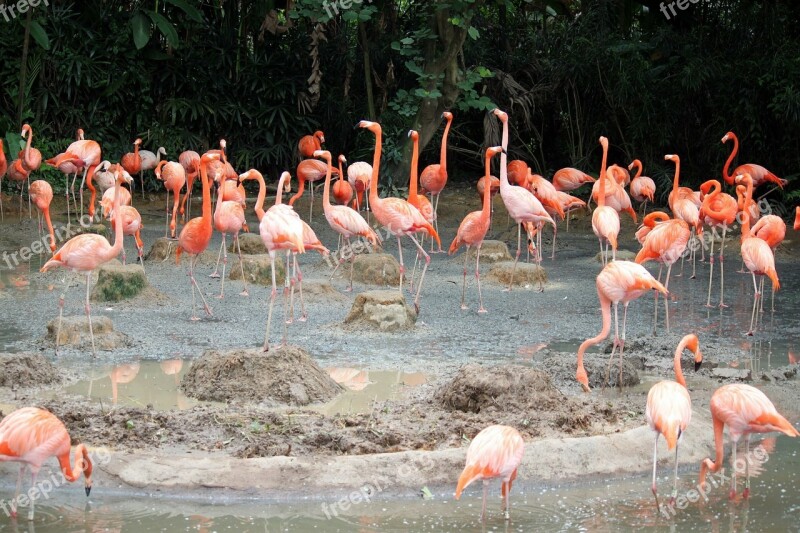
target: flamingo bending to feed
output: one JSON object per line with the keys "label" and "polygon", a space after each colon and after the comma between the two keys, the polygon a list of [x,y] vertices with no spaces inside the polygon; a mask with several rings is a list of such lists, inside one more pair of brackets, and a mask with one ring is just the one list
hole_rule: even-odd
{"label": "flamingo bending to feed", "polygon": [[562,191],[557,191],[557,197],[565,214],[567,225],[567,232],[569,232],[570,212],[586,208],[587,206],[586,202],[579,198]]}
{"label": "flamingo bending to feed", "polygon": [[526,187],[529,174],[529,165],[523,160],[512,160],[507,163],[507,171],[509,183],[517,186]]}
{"label": "flamingo bending to feed", "polygon": [[[679,187],[680,165],[680,156],[672,154],[666,154],[665,159],[675,163],[675,174],[673,180],[673,188],[669,196],[668,203],[675,217],[685,221],[690,227],[694,228],[695,232],[698,237],[702,234],[702,228],[703,228],[699,214],[700,206],[696,199],[695,191],[685,187]],[[696,246],[691,246],[692,268],[692,274],[689,279],[696,278]],[[681,276],[683,273],[683,261],[682,265]],[[692,242],[696,238],[692,235]]]}
{"label": "flamingo bending to feed", "polygon": [[29,192],[34,204],[37,208],[38,227],[40,236],[42,232],[42,219],[43,217],[47,225],[50,237],[50,246],[51,252],[55,252],[56,248],[56,243],[54,231],[50,215],[50,204],[53,198],[53,190],[49,183],[43,180],[36,180],[30,185]]}
{"label": "flamingo bending to feed", "polygon": [[[20,501],[20,492],[22,485],[22,480],[26,467],[32,474],[32,487],[28,493],[36,491],[36,479],[43,463],[51,457],[56,457],[65,480],[75,483],[83,473],[86,497],[91,494],[93,465],[87,447],[82,443],[77,446],[74,453],[74,468],[70,462],[70,449],[71,439],[63,423],[54,415],[48,411],[33,407],[26,407],[14,411],[0,421],[0,462],[11,461],[22,463],[19,471],[14,502]],[[30,506],[28,512],[28,521],[34,521],[35,498],[30,498]],[[17,514],[15,506],[12,504],[10,517],[15,518]]]}
{"label": "flamingo bending to feed", "polygon": [[324,133],[318,130],[312,135],[306,135],[302,137],[298,143],[298,150],[302,159],[308,159],[314,157],[314,152],[321,149],[321,145],[325,142]]}
{"label": "flamingo bending to feed", "polygon": [[624,188],[629,185],[631,180],[629,171],[623,167],[613,164],[608,167],[606,175],[615,181],[619,185]]}
{"label": "flamingo bending to feed", "polygon": [[753,187],[756,188],[766,182],[771,182],[777,184],[780,188],[784,188],[788,181],[777,176],[762,166],[750,163],[741,165],[735,168],[734,172],[729,174],[729,169],[732,162],[738,153],[739,145],[738,137],[734,133],[729,131],[725,135],[720,141],[724,144],[729,140],[733,140],[733,148],[723,168],[722,174],[725,181],[728,185],[734,185],[735,177],[744,174],[750,174],[753,181]]}
{"label": "flamingo bending to feed", "polygon": [[[748,211],[742,211],[742,218],[741,253],[744,264],[752,274],[754,286],[754,300],[750,328],[746,335],[754,335],[757,319],[758,300],[761,296],[756,278],[757,273],[760,276],[766,275],[771,279],[773,292],[780,289],[780,282],[775,268],[773,251],[767,242],[753,235],[750,226],[750,217]],[[746,200],[752,200],[753,184],[749,174],[737,175],[736,181],[745,183],[746,189]]]}
{"label": "flamingo bending to feed", "polygon": [[[620,228],[620,218],[617,210],[610,206],[606,206],[606,188],[609,181],[614,182],[602,176],[606,176],[606,171],[608,148],[608,141],[606,137],[600,136],[599,141],[603,150],[597,200],[597,206],[592,215],[592,225],[593,231],[599,240],[601,256],[604,266],[608,263],[607,253],[609,244],[612,249],[612,260],[616,260],[617,241]],[[605,249],[603,245],[605,242]]]}
{"label": "flamingo bending to feed", "polygon": [[353,189],[349,181],[344,179],[343,164],[347,162],[347,161],[344,155],[340,154],[338,157],[338,164],[339,178],[332,186],[332,194],[337,204],[342,205],[347,205],[353,199]]}
{"label": "flamingo bending to feed", "polygon": [[192,256],[189,265],[189,274],[192,290],[192,312],[191,321],[199,320],[195,312],[195,289],[199,293],[203,303],[205,311],[208,316],[213,316],[212,311],[206,301],[202,291],[199,287],[194,276],[194,268],[200,254],[206,250],[211,239],[212,233],[212,220],[210,186],[207,173],[207,167],[210,162],[219,159],[219,153],[206,153],[201,157],[200,168],[203,198],[202,203],[202,215],[188,221],[182,229],[179,235],[175,262],[179,265],[181,253],[185,251]]}
{"label": "flamingo bending to feed", "polygon": [[[500,155],[500,194],[509,215],[514,220],[518,227],[518,244],[512,274],[508,286],[505,290],[510,291],[513,284],[513,279],[516,267],[521,251],[521,232],[522,224],[536,225],[547,222],[555,227],[555,222],[534,194],[524,187],[514,186],[509,183],[507,172],[508,128],[508,114],[496,108],[493,112],[503,125],[502,142],[502,151]],[[527,235],[533,240],[529,230]]]}
{"label": "flamingo bending to feed", "polygon": [[[95,172],[102,160],[102,151],[99,143],[93,140],[89,140],[79,139],[69,145],[65,151],[57,156],[46,161],[46,163],[52,166],[59,167],[59,163],[65,160],[78,159],[83,161],[82,167],[83,169],[82,181],[79,188],[80,204],[80,216],[83,217],[83,187],[85,183],[91,192],[91,202],[89,208],[89,213],[90,217],[94,217],[95,209],[94,203],[96,199],[96,192],[92,183]],[[74,188],[77,175],[76,173],[70,185],[70,192],[74,203],[75,199]],[[77,164],[75,170],[79,170]]]}
{"label": "flamingo bending to feed", "polygon": [[630,182],[629,188],[631,197],[642,204],[642,214],[646,212],[647,201],[653,202],[656,189],[655,182],[649,176],[642,176],[643,166],[639,159],[634,159],[627,168],[631,171],[634,166],[638,168],[634,177]]}
{"label": "flamingo bending to feed", "polygon": [[[309,187],[311,191],[311,199],[309,215],[309,221],[313,221],[314,187],[314,182],[325,179],[326,171],[326,165],[321,161],[317,159],[305,159],[298,164],[297,171],[297,178],[299,183],[297,191],[289,200],[288,205],[293,206],[296,201],[301,197],[305,190],[306,182],[309,182]],[[338,175],[338,170],[334,169],[334,173]]]}
{"label": "flamingo bending to feed", "polygon": [[[712,232],[716,234],[716,228],[722,228],[722,241],[719,253],[720,271],[720,307],[727,307],[724,303],[724,250],[727,228],[735,221],[738,208],[737,201],[731,196],[721,191],[721,184],[716,180],[708,180],[701,185],[700,189],[704,196],[699,214],[701,221],[712,228]],[[706,307],[712,307],[710,303],[714,268],[714,238],[711,238],[709,286]]]}
{"label": "flamingo bending to feed", "polygon": [[[591,346],[598,344],[607,338],[610,332],[611,315],[610,308],[614,303],[615,327],[615,333],[613,346],[608,368],[606,374],[606,382],[615,351],[619,347],[620,367],[620,374],[619,385],[622,386],[622,361],[626,336],[626,322],[628,305],[633,300],[638,298],[651,290],[656,290],[666,296],[668,290],[659,282],[641,265],[627,261],[613,261],[608,263],[597,277],[596,282],[597,291],[601,306],[602,320],[602,330],[596,337],[586,339],[578,349],[576,379],[581,384],[585,392],[590,392],[588,376],[584,367],[583,360],[585,351]],[[618,318],[618,305],[621,301],[624,305],[622,337],[619,337]]]}
{"label": "flamingo bending to feed", "polygon": [[[461,306],[462,311],[469,309],[465,304],[465,294],[467,270],[469,251],[472,246],[476,246],[476,260],[475,275],[477,283],[479,298],[479,306],[478,313],[487,313],[483,303],[480,281],[480,253],[482,244],[490,225],[490,213],[491,193],[489,188],[484,188],[482,210],[470,212],[461,222],[456,235],[449,248],[450,256],[457,251],[461,245],[466,245],[463,275]],[[485,178],[489,179],[491,160],[493,156],[503,151],[502,147],[491,147],[486,150],[485,161]]]}
{"label": "flamingo bending to feed", "polygon": [[678,444],[691,420],[692,411],[690,398],[681,366],[681,358],[685,349],[691,350],[695,356],[695,372],[699,369],[703,359],[698,344],[698,337],[694,334],[690,334],[683,337],[675,350],[674,363],[675,381],[669,380],[664,380],[657,383],[650,388],[647,398],[645,417],[650,429],[655,432],[653,459],[653,477],[651,489],[655,497],[657,509],[659,509],[656,481],[657,463],[657,449],[659,436],[663,434],[669,450],[675,449],[675,464],[673,489],[670,500],[670,505],[674,505],[677,495]]}
{"label": "flamingo bending to feed", "polygon": [[21,136],[24,140],[27,136],[27,141],[24,150],[20,152],[18,157],[27,173],[27,182],[29,194],[29,219],[32,215],[30,192],[30,174],[34,172],[40,168],[42,161],[42,153],[37,149],[31,147],[33,135],[32,128],[28,123],[22,126]]}
{"label": "flamingo bending to feed", "polygon": [[745,499],[749,497],[750,489],[749,460],[750,437],[752,433],[765,433],[777,431],[791,437],[799,437],[800,433],[789,421],[779,414],[772,403],[763,392],[752,386],[738,383],[725,385],[717,389],[712,396],[710,403],[714,432],[715,450],[715,460],[706,457],[701,463],[699,478],[699,485],[704,489],[707,472],[716,473],[723,467],[724,442],[723,429],[728,425],[728,433],[732,443],[732,473],[731,488],[729,494],[730,499],[734,499],[737,491],[737,470],[736,449],[740,439],[744,434],[746,443],[745,458],[746,482],[742,495]]}
{"label": "flamingo bending to feed", "polygon": [[[644,239],[643,246],[635,258],[635,263],[642,264],[650,260],[656,260],[661,264],[657,280],[661,280],[661,268],[667,264],[665,287],[668,291],[672,265],[685,253],[691,234],[691,230],[685,221],[678,219],[670,219],[665,213],[657,211],[646,216],[646,225],[652,220],[658,219],[662,220],[651,229]],[[666,327],[668,334],[670,330],[669,311],[669,302],[665,297],[665,305]],[[655,335],[657,327],[657,316],[658,294],[656,292],[653,331]]]}
{"label": "flamingo bending to feed", "polygon": [[506,521],[510,520],[510,491],[524,453],[524,442],[518,431],[514,427],[499,425],[492,425],[481,430],[472,440],[466,454],[466,465],[459,478],[454,498],[459,499],[463,490],[473,482],[479,480],[483,480],[483,498],[481,516],[481,521],[485,521],[486,513],[486,502],[488,494],[488,480],[494,478],[501,478],[501,492],[503,499],[503,505],[504,517]]}
{"label": "flamingo bending to feed", "polygon": [[[304,253],[305,249],[303,241],[303,228],[302,221],[295,211],[289,205],[281,203],[281,194],[284,188],[288,191],[291,175],[287,172],[283,172],[278,183],[278,193],[276,197],[276,203],[265,212],[263,206],[266,194],[266,189],[262,175],[255,168],[239,176],[241,181],[250,180],[257,180],[260,187],[255,209],[256,214],[260,221],[259,232],[271,258],[272,287],[269,306],[264,347],[265,352],[269,350],[269,340],[274,302],[277,291],[275,268],[276,255],[279,250],[287,250],[293,253]],[[288,263],[286,267],[284,290],[284,317],[287,317],[287,304],[289,288]],[[284,320],[284,327],[282,344],[286,344],[287,332],[287,320]]]}
{"label": "flamingo bending to feed", "polygon": [[[169,235],[174,240],[176,231],[176,219],[181,195],[180,192],[186,183],[186,173],[184,168],[179,162],[170,162],[163,160],[158,163],[154,170],[157,179],[162,181],[167,192],[166,203],[165,238]],[[171,191],[173,194],[173,204],[171,220],[169,210],[169,195]]]}
{"label": "flamingo bending to feed", "polygon": [[[453,118],[453,113],[446,111],[441,114],[446,121],[440,149],[440,160],[438,164],[432,164],[425,167],[420,175],[420,184],[431,196],[430,202],[434,209],[434,224],[438,235],[438,205],[441,192],[444,188],[448,179],[447,166],[447,141]],[[442,253],[441,244],[439,242],[439,248],[436,253]],[[431,252],[433,252],[433,243],[431,243]],[[434,194],[436,197],[435,205],[433,199]]]}
{"label": "flamingo bending to feed", "polygon": [[382,145],[382,130],[379,123],[367,121],[360,121],[358,127],[370,130],[375,136],[376,144],[373,158],[371,184],[369,188],[369,201],[378,222],[397,238],[400,267],[400,278],[399,289],[402,294],[403,282],[403,277],[405,270],[403,261],[401,237],[406,236],[412,240],[426,261],[423,268],[414,301],[415,307],[419,313],[419,302],[424,279],[430,261],[430,257],[415,237],[416,232],[424,231],[436,241],[441,249],[441,241],[435,229],[414,206],[402,199],[393,197],[379,198],[377,191]]}
{"label": "flamingo bending to feed", "polygon": [[[85,309],[89,327],[93,357],[96,353],[91,318],[90,295],[91,277],[94,270],[99,266],[117,257],[123,247],[123,238],[121,216],[119,212],[121,183],[128,178],[117,171],[115,189],[114,206],[116,221],[114,242],[112,246],[105,237],[95,234],[83,234],[75,236],[65,243],[42,267],[40,271],[45,272],[56,267],[61,267],[77,272],[86,274],[86,292]],[[57,356],[63,312],[65,295],[63,291],[59,299],[59,318],[55,340]]]}
{"label": "flamingo bending to feed", "polygon": [[552,179],[553,186],[559,191],[568,192],[572,191],[587,183],[593,183],[597,180],[587,174],[577,169],[570,167],[566,167],[556,171]]}
{"label": "flamingo bending to feed", "polygon": [[[360,236],[369,240],[373,246],[377,246],[379,239],[377,235],[369,226],[362,216],[355,210],[345,205],[332,205],[330,201],[330,184],[332,173],[332,164],[330,152],[320,150],[315,152],[314,156],[324,159],[327,164],[327,169],[323,192],[323,208],[325,217],[332,229],[341,235],[344,240],[347,249],[351,250],[350,237]],[[350,257],[351,264],[348,292],[352,290],[353,267],[355,259],[355,254],[351,252]],[[331,280],[338,268],[346,260],[343,253],[331,276]],[[340,182],[342,177],[340,172]]]}

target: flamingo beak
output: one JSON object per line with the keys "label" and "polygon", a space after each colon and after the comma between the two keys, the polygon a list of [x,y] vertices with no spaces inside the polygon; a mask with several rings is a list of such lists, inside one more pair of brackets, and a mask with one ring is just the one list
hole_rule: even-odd
{"label": "flamingo beak", "polygon": [[696,373],[700,368],[702,364],[702,361],[698,362],[695,362],[694,369]]}
{"label": "flamingo beak", "polygon": [[88,498],[91,492],[91,486],[86,486],[85,489],[85,493]]}

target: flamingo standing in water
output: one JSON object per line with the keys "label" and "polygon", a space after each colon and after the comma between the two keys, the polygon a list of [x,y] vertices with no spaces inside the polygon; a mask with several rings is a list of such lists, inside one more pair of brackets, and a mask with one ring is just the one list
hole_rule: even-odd
{"label": "flamingo standing in water", "polygon": [[[700,189],[704,196],[699,213],[701,221],[712,228],[712,232],[716,234],[716,228],[722,228],[722,241],[719,253],[720,269],[720,307],[727,307],[724,303],[724,248],[727,229],[736,219],[738,208],[737,201],[731,196],[721,191],[721,184],[716,180],[708,180],[701,185]],[[709,286],[706,307],[711,307],[710,303],[714,268],[714,238],[711,238]]]}
{"label": "flamingo standing in water", "polygon": [[344,155],[340,154],[338,157],[338,164],[339,178],[332,186],[332,194],[337,204],[342,205],[347,205],[353,199],[353,189],[349,182],[344,179],[343,166],[347,161]]}
{"label": "flamingo standing in water", "polygon": [[741,165],[735,168],[734,172],[729,174],[729,169],[732,162],[738,153],[739,145],[738,137],[732,132],[727,132],[720,141],[724,144],[729,140],[733,140],[733,149],[726,162],[723,168],[722,174],[725,181],[728,185],[734,185],[734,181],[735,177],[741,174],[750,174],[753,181],[753,187],[756,188],[766,182],[771,182],[776,184],[781,188],[785,187],[787,180],[780,178],[762,166],[750,163]]}
{"label": "flamingo standing in water", "polygon": [[[786,225],[782,218],[775,215],[770,214],[762,217],[752,226],[752,234],[765,241],[769,245],[772,250],[774,255],[779,244],[784,240],[786,232]],[[775,291],[771,292],[771,310],[775,312],[774,303],[774,297]],[[763,294],[763,286],[764,280],[762,276],[761,283],[761,291]],[[763,298],[761,304],[761,311],[763,311]]]}
{"label": "flamingo standing in water", "polygon": [[[70,449],[71,439],[63,423],[54,415],[48,411],[33,407],[26,407],[14,411],[0,421],[0,462],[11,461],[22,463],[19,471],[14,502],[20,501],[20,492],[22,485],[22,479],[26,468],[31,471],[32,483],[29,493],[36,491],[36,479],[43,463],[51,457],[56,457],[64,478],[70,482],[77,481],[83,473],[85,484],[85,493],[88,498],[91,491],[93,466],[87,447],[82,443],[77,446],[74,453],[74,468],[70,462]],[[34,521],[35,498],[30,498],[30,506],[28,512],[28,521]],[[10,517],[15,518],[17,514],[16,507],[12,504]]]}
{"label": "flamingo standing in water", "polygon": [[459,478],[454,498],[459,499],[463,490],[473,482],[479,480],[483,480],[483,498],[481,516],[481,521],[485,521],[486,513],[486,502],[488,494],[488,480],[499,477],[501,481],[501,492],[503,499],[503,505],[504,517],[506,521],[510,520],[510,491],[524,453],[524,442],[518,431],[514,427],[499,425],[492,425],[481,430],[472,440],[466,454],[466,465]]}
{"label": "flamingo standing in water", "polygon": [[587,183],[593,183],[597,180],[587,174],[577,169],[570,167],[566,167],[556,171],[552,179],[552,182],[557,191],[568,192],[572,191]]}
{"label": "flamingo standing in water", "polygon": [[[750,328],[746,335],[754,335],[757,319],[758,300],[761,296],[756,278],[756,273],[760,276],[766,275],[771,279],[773,292],[780,289],[780,282],[775,268],[773,251],[767,242],[753,235],[751,231],[749,214],[745,209],[742,213],[741,253],[744,264],[752,274],[755,293]],[[736,181],[745,183],[746,189],[746,200],[752,200],[753,183],[749,174],[737,175]]]}
{"label": "flamingo standing in water", "polygon": [[[606,137],[600,136],[599,141],[603,150],[597,200],[597,206],[592,215],[592,225],[593,231],[599,240],[601,256],[604,266],[608,263],[607,254],[609,243],[612,249],[612,260],[616,260],[617,241],[620,228],[620,219],[617,210],[612,207],[605,205],[606,199],[606,190],[608,179],[606,177],[606,171],[608,148],[608,141]],[[603,245],[605,242],[605,250]]]}
{"label": "flamingo standing in water", "polygon": [[[93,357],[96,353],[91,319],[90,294],[92,272],[99,266],[117,257],[123,247],[123,235],[119,208],[121,183],[128,178],[117,171],[115,189],[114,206],[116,221],[114,242],[112,246],[105,237],[95,234],[83,234],[75,236],[65,243],[43,266],[40,271],[45,272],[52,268],[59,267],[86,274],[86,292],[85,309],[89,327]],[[55,340],[57,356],[64,302],[64,291],[59,299],[59,318]]]}
{"label": "flamingo standing in water", "polygon": [[628,169],[631,170],[635,167],[638,167],[634,177],[630,182],[629,188],[631,197],[642,204],[642,214],[646,213],[646,209],[647,201],[653,202],[656,189],[655,182],[649,176],[642,176],[643,166],[639,159],[636,159],[630,163]]}
{"label": "flamingo standing in water", "polygon": [[37,216],[40,237],[42,232],[42,219],[43,217],[47,225],[50,237],[50,246],[51,252],[55,252],[56,248],[56,243],[54,231],[50,215],[50,204],[53,198],[53,192],[52,188],[48,182],[43,180],[36,180],[30,186],[29,193],[38,211]]}
{"label": "flamingo standing in water", "polygon": [[[453,113],[446,111],[441,114],[446,121],[440,149],[440,162],[437,164],[431,164],[424,168],[420,176],[420,184],[431,196],[430,202],[434,209],[434,221],[436,230],[438,234],[438,205],[441,192],[445,186],[448,178],[447,169],[447,144],[448,136],[453,118]],[[439,248],[436,253],[442,253],[441,245],[439,242]],[[431,252],[433,252],[433,243],[431,243]],[[436,200],[435,205],[433,199],[435,194]]]}
{"label": "flamingo standing in water", "polygon": [[[521,224],[537,225],[541,222],[548,222],[555,227],[555,223],[550,215],[533,193],[523,187],[514,186],[509,183],[507,168],[508,133],[508,114],[496,108],[493,112],[503,125],[502,142],[502,151],[500,157],[500,194],[509,215],[514,220],[518,227],[518,244],[512,274],[506,291],[510,291],[513,284],[513,279],[516,267],[521,251]],[[528,236],[532,239],[529,231]]]}
{"label": "flamingo standing in water", "polygon": [[208,316],[213,316],[212,311],[206,301],[202,291],[199,287],[194,276],[194,269],[199,255],[207,249],[212,235],[212,222],[210,188],[207,172],[207,167],[210,162],[219,159],[219,153],[206,153],[201,157],[200,170],[202,185],[202,215],[188,221],[179,233],[176,257],[176,263],[179,263],[181,254],[184,250],[192,256],[189,265],[189,274],[192,290],[192,312],[191,321],[199,320],[195,312],[195,289],[199,293],[203,303],[205,311]]}
{"label": "flamingo standing in water", "polygon": [[[166,239],[168,228],[170,237],[174,240],[176,232],[176,219],[180,198],[180,192],[186,183],[186,173],[184,168],[179,162],[170,162],[163,160],[158,163],[154,170],[157,178],[164,182],[164,186],[167,191],[166,208],[165,237]],[[171,191],[173,194],[173,204],[171,220],[169,214],[169,195]]]}
{"label": "flamingo standing in water", "polygon": [[699,478],[699,485],[704,488],[707,472],[717,473],[722,467],[724,450],[723,434],[724,426],[728,425],[728,433],[732,443],[732,464],[731,488],[729,494],[730,499],[734,499],[737,491],[737,446],[740,439],[744,434],[746,443],[745,458],[746,481],[742,497],[748,499],[750,491],[749,458],[750,437],[752,433],[765,433],[777,431],[791,437],[799,437],[800,433],[789,421],[779,414],[772,403],[763,392],[752,386],[738,383],[725,385],[717,389],[712,396],[710,403],[714,432],[715,448],[715,460],[706,457],[701,463]]}
{"label": "flamingo standing in water", "polygon": [[678,444],[691,419],[692,411],[690,398],[681,366],[681,358],[685,349],[691,350],[695,356],[695,372],[699,369],[702,362],[702,356],[698,344],[698,337],[694,334],[690,334],[683,337],[675,350],[674,363],[675,381],[667,380],[660,381],[651,387],[647,397],[645,417],[650,429],[655,432],[653,459],[653,476],[651,489],[655,497],[657,509],[659,509],[656,481],[657,463],[657,449],[659,436],[663,434],[669,450],[675,449],[675,460],[674,481],[670,504],[674,505],[677,495]]}
{"label": "flamingo standing in water", "polygon": [[[490,214],[491,192],[489,188],[484,187],[482,209],[468,214],[461,222],[456,235],[449,248],[449,255],[455,253],[462,244],[466,246],[463,275],[461,306],[462,311],[469,309],[465,304],[465,294],[467,265],[469,250],[472,246],[476,246],[476,262],[475,275],[477,283],[479,298],[479,308],[478,313],[486,313],[483,303],[480,281],[480,252],[482,244],[490,225]],[[485,177],[488,181],[490,175],[491,157],[503,151],[502,147],[491,147],[486,150],[485,163]]]}
{"label": "flamingo standing in water", "polygon": [[27,173],[27,182],[29,194],[29,219],[32,215],[30,192],[30,174],[34,172],[40,168],[42,161],[42,156],[39,150],[31,147],[33,135],[32,129],[29,124],[25,124],[22,128],[21,135],[24,140],[27,136],[27,141],[24,150],[20,152],[19,157],[23,166]]}
{"label": "flamingo standing in water", "polygon": [[[656,290],[666,296],[668,290],[659,282],[641,265],[627,261],[613,261],[608,263],[597,277],[596,282],[597,291],[601,306],[602,320],[602,331],[595,337],[587,339],[580,345],[578,352],[576,378],[586,392],[590,391],[588,376],[583,364],[583,360],[586,349],[600,343],[608,337],[610,330],[611,317],[610,308],[614,303],[615,327],[615,333],[612,351],[609,361],[609,369],[617,347],[620,351],[620,374],[619,385],[622,386],[622,360],[626,335],[626,322],[628,305],[633,300],[638,298],[651,290]],[[618,305],[621,301],[624,306],[622,337],[619,337],[618,318]]]}
{"label": "flamingo standing in water", "polygon": [[368,129],[375,135],[376,143],[372,165],[373,173],[370,181],[369,194],[369,200],[377,220],[382,225],[397,238],[400,267],[400,281],[398,290],[402,292],[403,286],[403,277],[405,270],[403,261],[401,237],[408,236],[414,243],[426,261],[423,268],[414,301],[417,312],[419,312],[419,301],[425,275],[431,259],[414,235],[420,231],[424,231],[438,242],[439,248],[441,248],[441,241],[435,229],[413,205],[399,198],[389,197],[383,199],[378,197],[377,188],[382,147],[382,130],[379,123],[367,121],[360,121],[358,127]]}
{"label": "flamingo standing in water", "polygon": [[298,143],[298,150],[302,159],[308,159],[314,157],[314,152],[321,149],[321,145],[325,142],[324,133],[321,131],[317,131],[312,135],[306,135],[302,137]]}
{"label": "flamingo standing in water", "polygon": [[[330,201],[330,184],[332,173],[332,164],[330,152],[320,150],[315,152],[314,156],[324,159],[327,164],[327,169],[323,192],[323,208],[325,217],[332,229],[341,235],[348,250],[352,250],[350,241],[351,237],[361,236],[369,240],[373,246],[377,246],[379,240],[377,235],[369,226],[362,216],[355,210],[345,205],[332,205]],[[352,290],[353,267],[356,255],[350,251],[350,257],[351,265],[348,292]],[[331,275],[331,280],[340,266],[345,260],[345,255],[341,254],[337,265]],[[339,181],[342,181],[341,171]]]}
{"label": "flamingo standing in water", "polygon": [[[179,162],[183,167],[186,174],[187,184],[187,189],[181,201],[180,213],[183,221],[190,217],[191,205],[191,196],[194,182],[199,174],[199,168],[200,156],[196,151],[189,150],[182,152],[179,156]],[[187,199],[189,200],[187,208]]]}
{"label": "flamingo standing in water", "polygon": [[[276,203],[265,212],[263,206],[266,194],[266,189],[262,175],[254,168],[239,176],[241,181],[250,180],[257,180],[260,188],[255,208],[256,214],[260,221],[259,232],[271,258],[272,287],[269,306],[264,347],[265,352],[269,350],[269,340],[274,302],[277,292],[276,274],[274,265],[278,251],[287,250],[292,253],[305,253],[305,247],[303,241],[303,226],[300,218],[291,206],[281,203],[281,195],[285,186],[288,192],[291,175],[287,172],[282,172],[278,184],[278,193],[276,197]],[[289,288],[288,263],[287,261],[284,288],[284,317],[287,317],[287,304]],[[281,344],[286,344],[288,320],[284,320],[283,339]]]}
{"label": "flamingo standing in water", "polygon": [[[699,214],[699,210],[701,206],[694,191],[685,187],[679,187],[680,165],[680,156],[672,154],[666,154],[665,159],[675,163],[675,174],[673,180],[673,188],[669,195],[668,202],[671,209],[675,217],[685,221],[691,227],[695,229],[698,238],[702,233],[702,224]],[[691,246],[692,268],[692,274],[689,279],[696,278],[696,246]],[[682,267],[680,276],[683,274],[683,265]],[[694,235],[691,240],[694,242]]]}
{"label": "flamingo standing in water", "polygon": [[[661,223],[655,224],[643,240],[642,247],[635,259],[635,263],[642,264],[650,260],[657,260],[660,264],[658,280],[661,281],[661,268],[667,264],[665,287],[668,291],[672,265],[685,253],[691,234],[691,230],[685,221],[678,219],[670,219],[665,213],[657,211],[645,216],[645,226],[650,225],[652,220],[661,219]],[[665,305],[666,327],[668,334],[670,330],[669,311],[669,301],[665,297]],[[653,332],[655,334],[657,327],[657,318],[658,294],[656,291]]]}

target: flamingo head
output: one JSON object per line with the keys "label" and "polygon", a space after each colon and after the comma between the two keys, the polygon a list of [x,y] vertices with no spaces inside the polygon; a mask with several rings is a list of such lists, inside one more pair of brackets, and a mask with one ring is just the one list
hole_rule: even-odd
{"label": "flamingo head", "polygon": [[204,153],[201,157],[201,164],[207,165],[211,162],[220,160],[220,154],[215,151],[211,151]]}
{"label": "flamingo head", "polygon": [[285,171],[281,174],[280,179],[282,179],[284,183],[284,193],[290,193],[291,191],[291,174],[287,171]]}
{"label": "flamingo head", "polygon": [[508,120],[508,116],[506,112],[503,111],[498,108],[493,109],[493,113],[501,122],[505,122]]}
{"label": "flamingo head", "polygon": [[733,138],[734,140],[736,137],[734,133],[729,131],[722,137],[721,142],[724,143]]}
{"label": "flamingo head", "polygon": [[342,154],[341,153],[338,157],[338,161],[344,164],[347,164],[347,160],[345,156]]}
{"label": "flamingo head", "polygon": [[446,119],[448,122],[453,120],[453,115],[451,112],[447,111],[446,111],[442,113],[442,118]]}
{"label": "flamingo head", "polygon": [[134,142],[134,146],[138,146],[142,144],[142,140],[141,138],[137,138]]}
{"label": "flamingo head", "polygon": [[22,128],[21,134],[22,138],[25,138],[27,134],[32,132],[31,126],[28,124],[24,124]]}
{"label": "flamingo head", "polygon": [[606,137],[602,136],[599,139],[599,143],[605,148],[609,147],[608,146],[608,140]]}
{"label": "flamingo head", "polygon": [[82,128],[78,128],[76,131],[76,140],[84,140],[85,136],[84,130]]}
{"label": "flamingo head", "polygon": [[686,341],[685,348],[693,352],[695,356],[694,360],[695,362],[695,371],[699,370],[703,359],[703,357],[699,347],[699,340],[696,334],[689,334],[683,339]]}
{"label": "flamingo head", "polygon": [[679,156],[674,154],[668,154],[664,156],[664,159],[667,160],[675,162],[679,162],[680,160]]}
{"label": "flamingo head", "polygon": [[365,120],[361,120],[356,126],[357,127],[368,129],[374,133],[381,131],[381,127],[379,123]]}
{"label": "flamingo head", "polygon": [[417,142],[419,138],[419,134],[417,131],[413,130],[409,130],[408,135],[408,137],[412,139],[412,141]]}
{"label": "flamingo head", "polygon": [[752,178],[750,174],[748,173],[743,173],[745,174],[740,174],[735,177],[734,182],[734,183],[739,184],[747,185],[748,183],[752,183]]}
{"label": "flamingo head", "polygon": [[503,146],[493,146],[495,147],[491,147],[487,148],[487,156],[491,158],[492,157],[493,157],[499,153],[506,153],[506,151],[501,147]]}
{"label": "flamingo head", "polygon": [[227,143],[225,139],[220,139],[219,144],[220,148],[224,151],[227,147]]}
{"label": "flamingo head", "polygon": [[324,159],[325,160],[330,164],[331,160],[331,155],[329,151],[325,150],[315,150],[312,157]]}
{"label": "flamingo head", "polygon": [[325,143],[325,139],[324,134],[323,132],[318,130],[314,134],[314,138],[315,136],[318,140],[319,138],[320,143]]}
{"label": "flamingo head", "polygon": [[628,170],[631,170],[636,166],[640,168],[642,167],[642,164],[640,160],[636,159],[635,158],[628,166]]}
{"label": "flamingo head", "polygon": [[161,154],[162,156],[166,156],[167,154],[165,147],[162,146],[161,148],[160,146],[157,153]]}
{"label": "flamingo head", "polygon": [[580,366],[577,370],[576,375],[576,380],[580,383],[582,387],[584,392],[589,392],[591,391],[588,380],[588,376],[584,367]]}

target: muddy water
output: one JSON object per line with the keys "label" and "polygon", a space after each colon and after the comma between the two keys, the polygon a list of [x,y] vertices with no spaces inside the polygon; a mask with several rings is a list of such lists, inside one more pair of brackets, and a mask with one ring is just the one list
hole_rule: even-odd
{"label": "muddy water", "polygon": [[[694,487],[696,468],[680,473],[679,496],[687,495],[686,501],[679,499],[673,512],[664,508],[661,514],[656,513],[648,477],[583,482],[577,485],[543,487],[530,482],[515,484],[512,495],[512,525],[505,526],[500,510],[499,487],[492,484],[486,526],[483,530],[479,522],[481,486],[471,487],[458,502],[452,499],[453,487],[431,487],[432,500],[382,501],[379,492],[368,501],[355,499],[346,508],[335,501],[311,501],[288,504],[248,503],[219,501],[213,505],[194,501],[167,501],[157,496],[144,494],[136,498],[116,496],[113,488],[93,493],[87,502],[80,487],[61,487],[38,507],[34,530],[22,519],[16,524],[0,511],[0,530],[63,533],[93,531],[122,531],[134,533],[150,531],[206,531],[269,532],[356,531],[361,532],[416,531],[640,531],[645,528],[650,531],[796,531],[800,520],[800,503],[796,490],[800,460],[795,444],[788,439],[772,437],[758,443],[766,453],[758,456],[768,459],[761,466],[752,466],[751,495],[749,500],[728,500],[728,486],[707,487],[706,498],[690,492]],[[671,482],[665,465],[658,480],[661,494],[668,494]]]}

